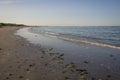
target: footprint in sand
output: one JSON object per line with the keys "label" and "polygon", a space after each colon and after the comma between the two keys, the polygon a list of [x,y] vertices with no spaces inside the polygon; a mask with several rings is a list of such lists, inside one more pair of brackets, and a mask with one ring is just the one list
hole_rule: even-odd
{"label": "footprint in sand", "polygon": [[30,73],[30,69],[27,68],[26,71],[28,73]]}
{"label": "footprint in sand", "polygon": [[30,67],[34,67],[35,65],[35,63],[33,63],[28,66]]}
{"label": "footprint in sand", "polygon": [[12,76],[14,74],[10,73],[9,76]]}
{"label": "footprint in sand", "polygon": [[110,57],[114,57],[113,53],[112,55],[111,53]]}
{"label": "footprint in sand", "polygon": [[23,76],[19,76],[20,79],[25,78]]}
{"label": "footprint in sand", "polygon": [[6,79],[9,79],[9,77],[6,77]]}
{"label": "footprint in sand", "polygon": [[86,64],[90,63],[88,61],[84,61],[85,65]]}

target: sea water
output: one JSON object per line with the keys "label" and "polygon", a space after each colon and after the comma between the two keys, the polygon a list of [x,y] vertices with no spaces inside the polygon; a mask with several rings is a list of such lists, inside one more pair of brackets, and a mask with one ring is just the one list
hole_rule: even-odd
{"label": "sea water", "polygon": [[32,27],[31,32],[39,34],[43,34],[48,36],[51,37],[57,37],[57,38],[69,41],[81,43],[82,41],[82,43],[86,43],[100,46],[104,46],[114,48],[119,48],[120,50],[120,26],[50,26],[46,27],[41,27],[33,28]]}

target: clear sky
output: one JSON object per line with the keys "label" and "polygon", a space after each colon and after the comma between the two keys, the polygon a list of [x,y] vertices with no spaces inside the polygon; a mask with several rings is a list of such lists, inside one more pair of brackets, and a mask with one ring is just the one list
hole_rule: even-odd
{"label": "clear sky", "polygon": [[20,23],[32,25],[51,25],[49,26],[55,25],[61,26],[59,25],[71,25],[86,26],[90,26],[111,25],[119,26],[120,24],[120,0],[0,0],[0,22],[5,22]]}

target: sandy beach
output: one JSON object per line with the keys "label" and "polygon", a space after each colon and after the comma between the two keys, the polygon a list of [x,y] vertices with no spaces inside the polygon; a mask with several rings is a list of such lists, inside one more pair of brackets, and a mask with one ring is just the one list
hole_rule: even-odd
{"label": "sandy beach", "polygon": [[62,0],[0,0],[0,58],[0,80],[120,80],[120,0]]}
{"label": "sandy beach", "polygon": [[58,53],[54,53],[52,50],[52,48],[50,49],[46,49],[39,46],[34,45],[29,43],[24,39],[18,36],[14,35],[14,32],[18,29],[20,29],[17,27],[2,27],[4,28],[0,28],[0,80],[84,80],[85,78],[85,74],[87,74],[87,71],[84,69],[77,69],[74,63],[66,64],[64,62],[63,54]]}

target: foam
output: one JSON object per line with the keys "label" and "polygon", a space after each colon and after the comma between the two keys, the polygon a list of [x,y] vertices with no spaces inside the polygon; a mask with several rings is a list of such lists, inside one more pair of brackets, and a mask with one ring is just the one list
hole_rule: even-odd
{"label": "foam", "polygon": [[86,40],[84,39],[78,39],[80,40],[76,39],[72,39],[64,37],[53,35],[47,34],[48,37],[56,38],[61,39],[68,41],[76,42],[80,43],[84,43],[93,45],[106,47],[111,48],[120,49],[120,47],[115,46],[107,44],[100,43]]}

